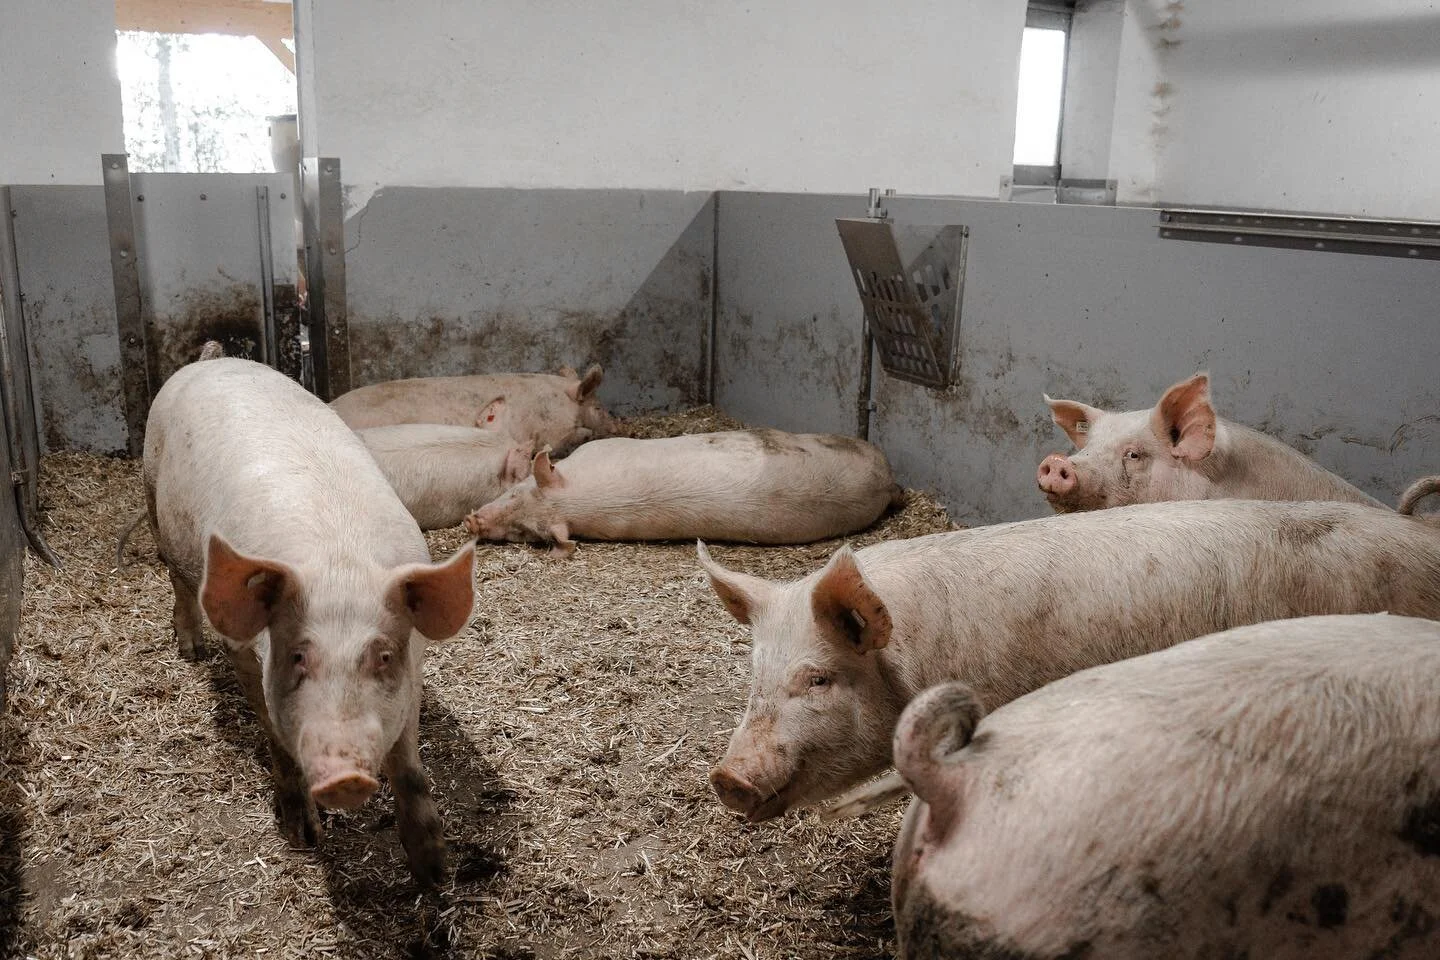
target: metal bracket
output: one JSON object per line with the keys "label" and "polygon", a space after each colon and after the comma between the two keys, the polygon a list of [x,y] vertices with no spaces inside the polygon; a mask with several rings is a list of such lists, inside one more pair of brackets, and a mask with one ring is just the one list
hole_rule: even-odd
{"label": "metal bracket", "polygon": [[102,154],[101,161],[106,207],[121,363],[121,382],[127,433],[128,454],[137,458],[143,451],[143,440],[155,373],[151,368],[142,305],[127,154]]}
{"label": "metal bracket", "polygon": [[1117,180],[1093,179],[1062,179],[1056,184],[1056,199],[1058,203],[1113,206],[1117,203],[1118,185]]}
{"label": "metal bracket", "polygon": [[261,361],[273,367],[278,367],[277,328],[269,198],[269,186],[260,185],[255,188],[256,194],[262,317],[261,346]]}
{"label": "metal bracket", "polygon": [[1158,229],[1161,238],[1238,245],[1257,246],[1432,260],[1440,259],[1440,224],[1416,221],[1391,221],[1350,218],[1192,210],[1160,210]]}
{"label": "metal bracket", "polygon": [[306,157],[302,162],[303,225],[305,241],[309,344],[314,363],[315,393],[327,401],[347,392],[351,382],[346,294],[343,192],[339,159]]}

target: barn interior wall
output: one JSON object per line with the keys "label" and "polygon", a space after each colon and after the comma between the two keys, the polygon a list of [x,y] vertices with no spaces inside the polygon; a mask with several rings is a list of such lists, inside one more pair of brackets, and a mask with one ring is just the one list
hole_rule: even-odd
{"label": "barn interior wall", "polygon": [[[1035,489],[1034,468],[1046,453],[1071,449],[1041,401],[1042,392],[1119,410],[1151,406],[1165,387],[1199,369],[1210,369],[1220,414],[1273,434],[1390,504],[1409,481],[1437,470],[1440,398],[1431,345],[1440,274],[1434,263],[1352,255],[1190,243],[1158,238],[1155,211],[896,197],[888,205],[898,224],[967,223],[971,230],[960,331],[959,380],[944,393],[890,378],[876,367],[871,438],[885,450],[903,483],[935,492],[962,523],[987,523],[1034,517],[1049,510]],[[740,418],[784,428],[853,431],[860,372],[860,305],[833,218],[863,214],[864,197],[720,193],[719,208],[717,403]]]}

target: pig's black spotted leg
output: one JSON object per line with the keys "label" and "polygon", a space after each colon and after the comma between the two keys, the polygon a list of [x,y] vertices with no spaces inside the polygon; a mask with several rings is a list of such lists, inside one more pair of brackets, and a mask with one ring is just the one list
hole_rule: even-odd
{"label": "pig's black spotted leg", "polygon": [[413,875],[420,886],[426,888],[436,887],[443,882],[446,869],[446,851],[441,818],[418,754],[416,731],[417,721],[412,721],[387,758],[386,769],[395,796],[397,829]]}

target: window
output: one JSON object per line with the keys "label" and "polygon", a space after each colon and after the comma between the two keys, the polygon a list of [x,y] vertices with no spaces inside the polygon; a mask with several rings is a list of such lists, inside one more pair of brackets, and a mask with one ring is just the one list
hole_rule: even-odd
{"label": "window", "polygon": [[275,170],[271,139],[273,126],[277,136],[293,137],[296,91],[290,5],[286,3],[253,3],[248,0],[209,0],[204,4],[189,4],[173,0],[116,0],[117,66],[122,92],[126,147],[131,171],[255,173]]}
{"label": "window", "polygon": [[1028,8],[1021,49],[1014,157],[1016,185],[1049,186],[1058,183],[1064,84],[1072,10],[1069,4],[1032,2]]}

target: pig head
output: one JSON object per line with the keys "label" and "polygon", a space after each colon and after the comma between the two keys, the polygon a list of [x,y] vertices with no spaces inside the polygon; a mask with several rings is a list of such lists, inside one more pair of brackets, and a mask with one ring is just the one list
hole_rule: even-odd
{"label": "pig head", "polygon": [[361,806],[378,787],[377,775],[386,768],[388,754],[408,725],[418,721],[423,639],[444,640],[462,630],[472,608],[473,543],[438,564],[414,563],[387,570],[361,565],[326,564],[324,568],[298,569],[287,564],[238,552],[220,533],[210,533],[199,601],[214,629],[222,635],[243,682],[253,682],[257,670],[267,716],[262,718],[284,750],[298,763],[311,798],[319,806],[348,809]]}
{"label": "pig head", "polygon": [[1061,427],[1078,449],[1072,455],[1052,454],[1042,461],[1036,474],[1038,487],[1056,512],[1098,509],[1164,500],[1203,499],[1210,482],[1202,466],[1216,444],[1217,417],[1210,398],[1208,373],[1202,372],[1169,388],[1152,410],[1109,412],[1074,401],[1046,398],[1054,423]]}
{"label": "pig head", "polygon": [[720,801],[756,823],[828,795],[884,768],[890,760],[891,735],[905,701],[893,684],[881,652],[891,640],[893,625],[885,604],[866,581],[854,554],[846,547],[835,553],[825,568],[795,583],[775,583],[726,569],[714,561],[703,543],[697,546],[700,562],[726,611],[752,631],[752,688],[744,717],[734,731],[724,758],[709,776]]}

